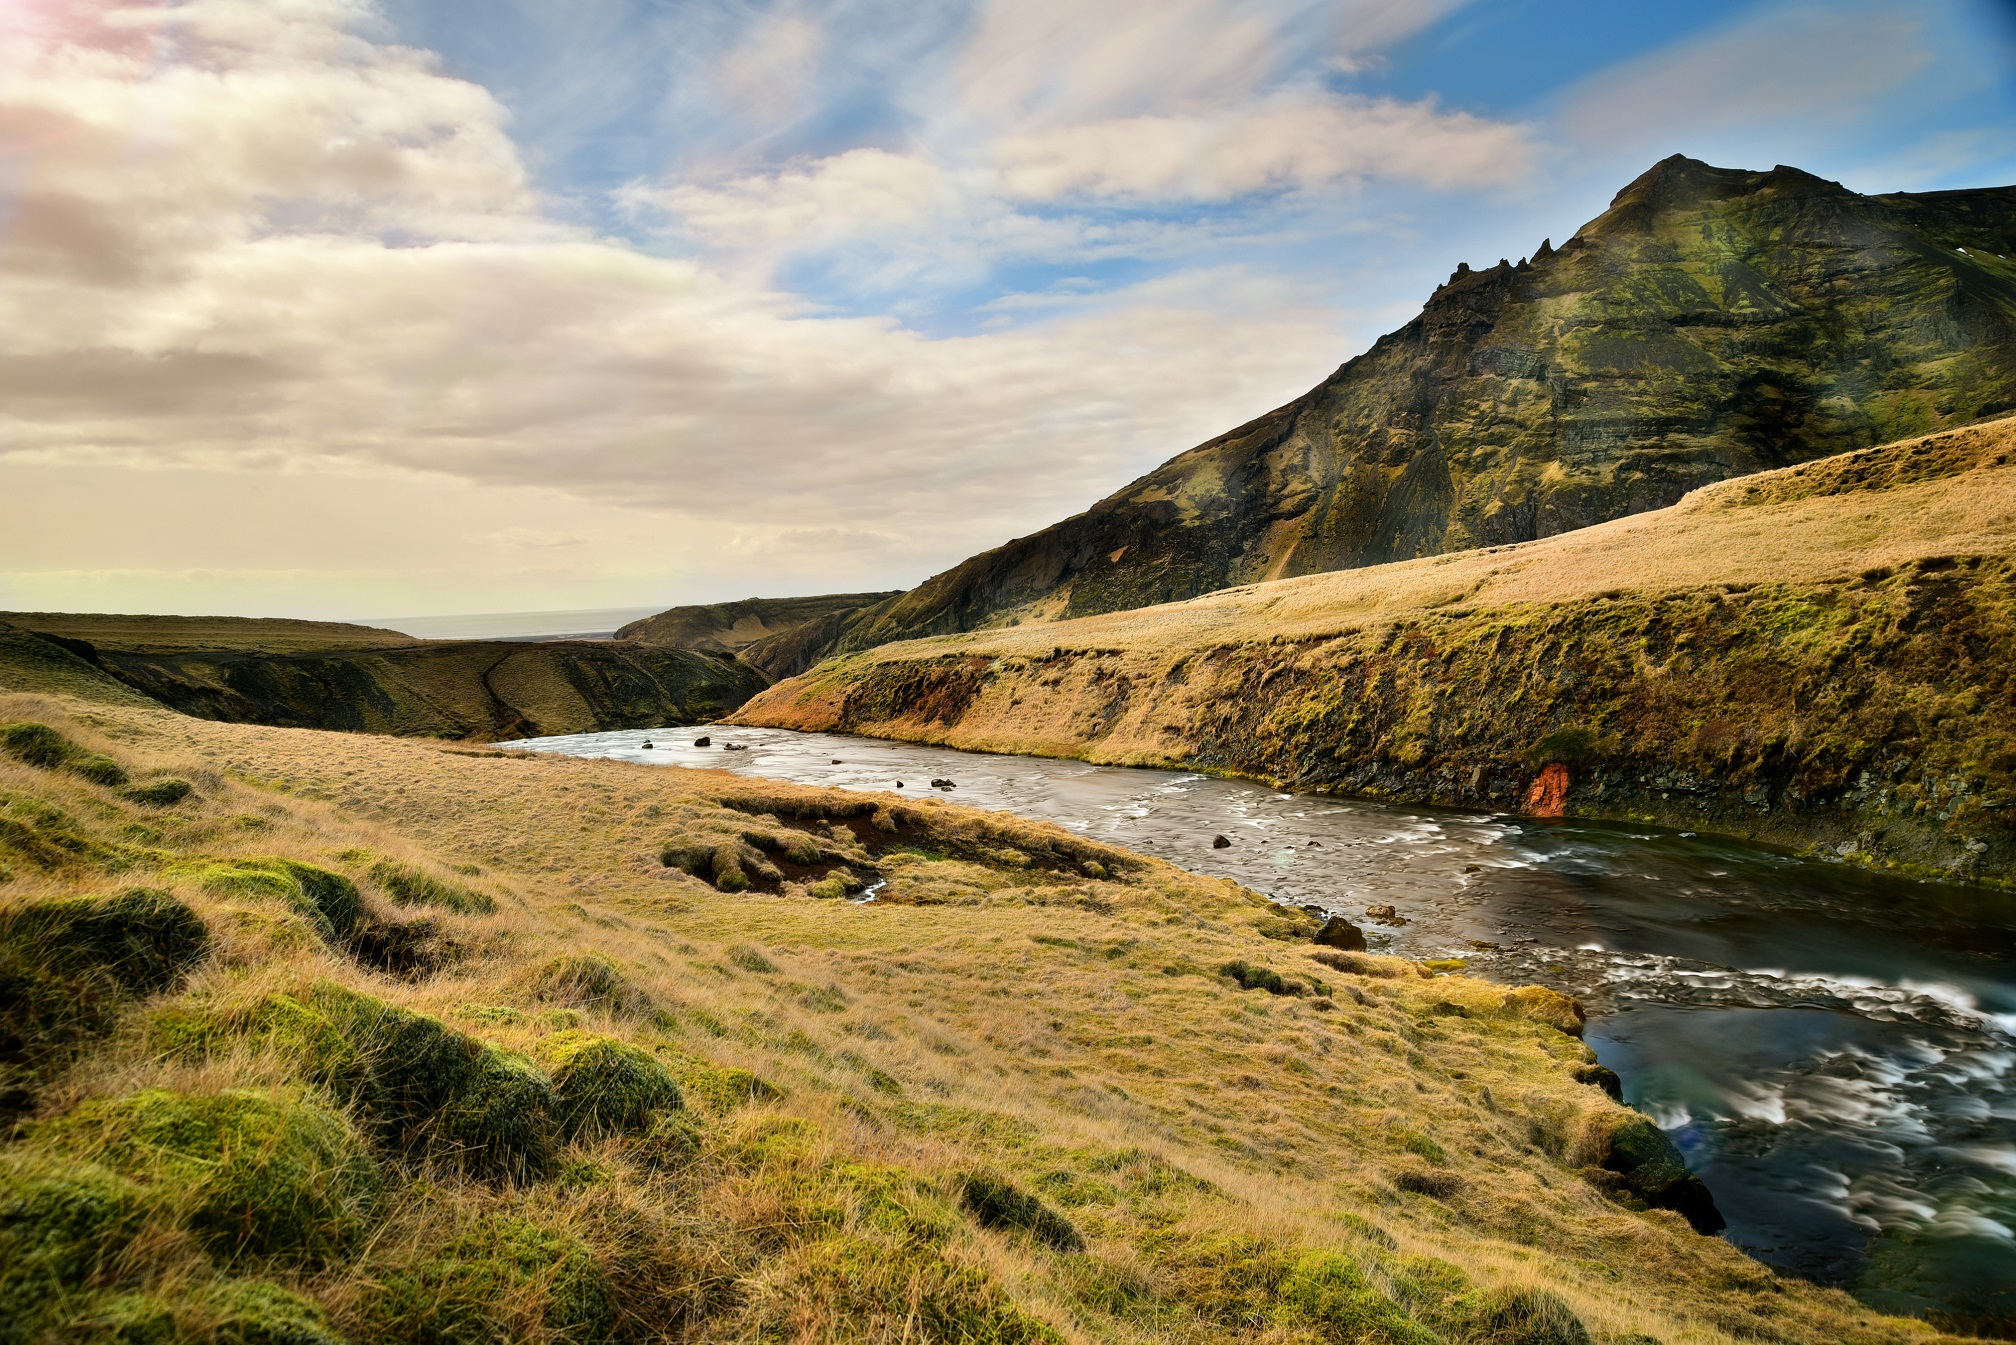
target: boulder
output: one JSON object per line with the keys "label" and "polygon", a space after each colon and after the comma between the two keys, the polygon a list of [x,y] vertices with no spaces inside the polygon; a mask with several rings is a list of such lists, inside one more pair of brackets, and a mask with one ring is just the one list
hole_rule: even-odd
{"label": "boulder", "polygon": [[1367,945],[1363,932],[1350,922],[1338,916],[1330,916],[1314,936],[1314,942],[1320,945],[1347,951],[1366,951]]}
{"label": "boulder", "polygon": [[1230,848],[1231,843],[1230,839],[1222,834],[1213,836],[1212,847],[1215,849]]}
{"label": "boulder", "polygon": [[704,735],[694,740],[693,746],[697,748],[702,748],[711,746],[711,737]]}

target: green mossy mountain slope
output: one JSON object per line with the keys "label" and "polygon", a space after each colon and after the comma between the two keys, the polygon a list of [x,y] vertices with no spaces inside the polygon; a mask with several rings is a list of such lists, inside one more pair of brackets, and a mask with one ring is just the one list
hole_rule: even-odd
{"label": "green mossy mountain slope", "polygon": [[1700,485],[1977,420],[2016,404],[2016,188],[1864,196],[1790,167],[1761,172],[1722,169],[1674,155],[1637,180],[1563,246],[1477,272],[1462,266],[1412,321],[1297,400],[1178,457],[1073,518],[970,559],[856,621],[832,647],[842,651],[1027,619],[1082,616],[1180,600],[1227,586],[1540,538],[1669,504]]}

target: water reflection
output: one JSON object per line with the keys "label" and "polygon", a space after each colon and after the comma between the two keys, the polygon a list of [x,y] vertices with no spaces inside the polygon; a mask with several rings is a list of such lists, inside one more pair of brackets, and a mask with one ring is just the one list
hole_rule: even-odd
{"label": "water reflection", "polygon": [[[1627,1097],[1671,1132],[1716,1195],[1734,1241],[1784,1270],[1851,1286],[1874,1305],[1905,1312],[1929,1308],[2016,1320],[2016,903],[2004,894],[1889,879],[1716,838],[1610,824],[1555,823],[1296,795],[1193,773],[1105,767],[774,730],[714,729],[589,734],[524,742],[533,749],[716,769],[827,786],[925,793],[932,778],[952,778],[957,802],[1035,817],[1360,922],[1374,946],[1417,958],[1463,956],[1482,975],[1557,985],[1591,1006],[1590,1045],[1626,1079]],[[1392,906],[1400,923],[1368,923],[1367,906]]]}

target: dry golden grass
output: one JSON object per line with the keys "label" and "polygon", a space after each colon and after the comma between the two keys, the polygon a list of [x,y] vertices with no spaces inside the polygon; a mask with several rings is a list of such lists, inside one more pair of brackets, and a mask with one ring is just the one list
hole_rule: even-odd
{"label": "dry golden grass", "polygon": [[[679,1072],[698,1119],[695,1156],[669,1158],[646,1137],[584,1139],[562,1149],[547,1180],[513,1188],[382,1153],[385,1189],[366,1241],[350,1258],[316,1268],[244,1267],[312,1298],[352,1340],[428,1339],[419,1304],[454,1301],[441,1252],[543,1238],[539,1273],[486,1279],[490,1328],[511,1339],[1340,1341],[1360,1338],[1308,1286],[1362,1278],[1374,1300],[1418,1293],[1426,1255],[1454,1264],[1479,1284],[1557,1293],[1602,1341],[1930,1341],[1928,1327],[1873,1316],[1841,1294],[1782,1280],[1668,1212],[1625,1209],[1579,1173],[1615,1105],[1573,1077],[1588,1053],[1566,1034],[1506,1011],[1504,988],[1387,959],[1338,972],[1283,932],[1284,915],[1250,892],[997,813],[622,763],[472,752],[412,741],[209,723],[146,709],[20,696],[0,699],[0,719],[45,721],[136,771],[190,779],[198,796],[174,809],[137,810],[99,786],[0,758],[0,800],[38,799],[124,858],[44,869],[10,856],[5,906],[144,883],[170,890],[204,916],[219,946],[187,985],[127,1010],[115,1032],[34,1082],[31,1120],[153,1086],[195,1094],[300,1083],[299,1063],[250,1038],[196,1061],[165,1053],[150,1023],[179,1006],[217,1013],[335,984],[426,1014],[503,1050],[536,1054],[552,1032],[588,1029],[643,1047]],[[403,978],[372,971],[278,904],[206,886],[207,862],[280,855],[342,871],[358,881],[375,920],[427,915],[453,959]],[[722,892],[661,860],[666,848],[729,845],[754,830],[863,858],[889,880],[882,900],[865,905],[806,896],[813,878],[786,874],[777,891]],[[1086,1250],[1067,1253],[959,1213],[960,1174],[984,1168],[1037,1195],[1081,1233]],[[172,1298],[218,1273],[185,1234],[159,1219],[117,1273]],[[372,875],[387,861],[490,896],[491,914],[397,908]],[[1233,959],[1330,985],[1329,997],[1241,991],[1213,971]],[[607,959],[621,979],[613,993],[552,965],[586,956]],[[775,1090],[752,1102],[743,1069]]]}
{"label": "dry golden grass", "polygon": [[[1927,555],[2016,555],[2016,417],[1706,486],[1673,506],[1526,543],[1247,585],[1181,602],[1050,623],[1037,623],[885,645],[852,659],[895,661],[952,652],[988,657],[1039,656],[1057,646],[1162,653],[1261,640],[1322,638],[1355,628],[1402,622],[1442,609],[1564,603],[1614,592],[1655,593],[1716,585],[1749,585],[1839,579],[1879,566],[1900,567]],[[741,723],[781,723],[803,682],[793,680],[756,699],[739,714]]]}
{"label": "dry golden grass", "polygon": [[97,614],[0,612],[0,624],[86,642],[103,649],[157,653],[196,651],[254,651],[296,653],[418,644],[415,638],[396,631],[347,623],[274,618],[208,617]]}

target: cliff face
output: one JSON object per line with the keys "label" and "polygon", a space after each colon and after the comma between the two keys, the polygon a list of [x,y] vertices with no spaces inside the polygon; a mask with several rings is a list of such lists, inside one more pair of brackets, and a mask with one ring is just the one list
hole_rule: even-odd
{"label": "cliff face", "polygon": [[[737,707],[767,684],[761,673],[732,657],[607,641],[390,641],[362,648],[302,647],[283,632],[272,649],[259,644],[271,631],[237,632],[249,647],[179,647],[171,617],[143,639],[128,641],[99,626],[93,632],[119,641],[99,645],[72,635],[0,623],[0,690],[50,690],[99,698],[111,687],[199,718],[238,723],[486,740],[705,721]],[[88,618],[74,618],[58,625],[77,630]]]}
{"label": "cliff face", "polygon": [[858,619],[833,647],[857,651],[894,639],[971,630],[1016,618],[1081,616],[1179,600],[1228,586],[1544,537],[1673,503],[1693,487],[1988,417],[2016,403],[2016,188],[1867,197],[1785,166],[1765,173],[1720,169],[1677,156],[1656,165],[1563,246],[1477,272],[1463,266],[1414,319],[1296,401],[1183,454],[1074,518],[971,559]]}

